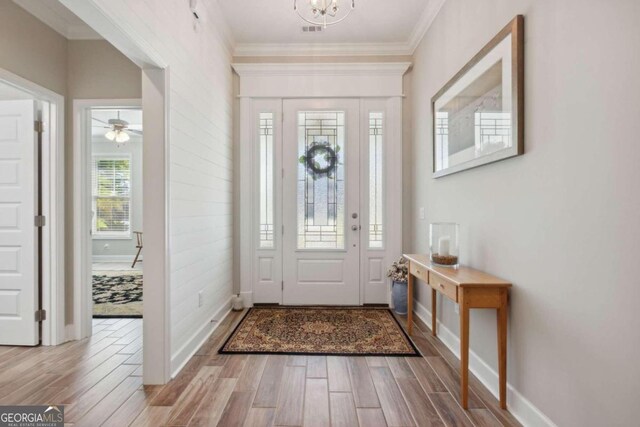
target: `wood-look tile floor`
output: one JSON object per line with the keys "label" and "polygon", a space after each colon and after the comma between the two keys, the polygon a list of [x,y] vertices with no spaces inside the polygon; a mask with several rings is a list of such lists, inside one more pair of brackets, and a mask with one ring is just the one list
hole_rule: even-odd
{"label": "wood-look tile floor", "polygon": [[426,325],[418,323],[413,337],[424,358],[255,355],[218,355],[217,349],[241,318],[242,313],[233,313],[227,317],[176,378],[164,386],[142,386],[141,319],[94,319],[94,336],[89,339],[54,347],[0,347],[0,404],[65,404],[65,424],[77,426],[273,426],[480,426],[519,425],[512,415],[500,409],[497,401],[472,375],[468,412],[459,407],[458,360],[443,344],[426,333]]}

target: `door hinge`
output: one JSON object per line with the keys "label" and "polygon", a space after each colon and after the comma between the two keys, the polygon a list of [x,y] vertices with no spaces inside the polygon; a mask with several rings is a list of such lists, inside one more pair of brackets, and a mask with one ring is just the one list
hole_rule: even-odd
{"label": "door hinge", "polygon": [[282,225],[281,230],[282,231],[282,235],[284,235],[284,229],[285,231],[284,225]]}
{"label": "door hinge", "polygon": [[35,319],[37,322],[41,322],[45,320],[46,320],[46,310],[42,309],[43,310],[37,310],[35,313]]}
{"label": "door hinge", "polygon": [[44,125],[42,121],[37,120],[35,121],[34,122],[34,128],[35,132],[41,133],[44,132]]}
{"label": "door hinge", "polygon": [[38,215],[34,217],[34,222],[36,227],[44,227],[46,224],[46,217],[43,215]]}
{"label": "door hinge", "polygon": [[285,289],[284,288],[284,281],[282,281],[281,284],[281,290]]}

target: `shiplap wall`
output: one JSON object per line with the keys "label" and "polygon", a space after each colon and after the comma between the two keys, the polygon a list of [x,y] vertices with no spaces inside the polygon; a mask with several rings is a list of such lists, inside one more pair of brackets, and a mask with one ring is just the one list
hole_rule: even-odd
{"label": "shiplap wall", "polygon": [[[232,292],[232,88],[231,54],[216,1],[201,1],[199,13],[202,18],[198,29],[194,31],[194,21],[187,1],[154,0],[136,1],[110,0],[93,0],[124,28],[139,35],[143,44],[151,45],[168,65],[170,84],[170,104],[170,287],[171,370],[174,374],[212,328],[211,318],[219,317],[226,312]],[[199,306],[198,292],[203,293],[203,306]]]}

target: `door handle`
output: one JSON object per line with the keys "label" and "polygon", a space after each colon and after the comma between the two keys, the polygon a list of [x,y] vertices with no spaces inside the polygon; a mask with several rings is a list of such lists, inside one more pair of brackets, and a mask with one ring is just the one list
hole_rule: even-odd
{"label": "door handle", "polygon": [[361,229],[361,226],[357,225],[352,225],[351,227],[352,231],[357,231]]}

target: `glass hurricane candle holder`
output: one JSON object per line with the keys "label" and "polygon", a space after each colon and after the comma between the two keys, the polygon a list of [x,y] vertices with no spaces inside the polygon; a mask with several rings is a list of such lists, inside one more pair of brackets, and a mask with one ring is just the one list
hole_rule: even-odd
{"label": "glass hurricane candle holder", "polygon": [[430,231],[430,259],[433,264],[446,267],[458,267],[459,263],[459,226],[455,223],[431,223],[429,227]]}

